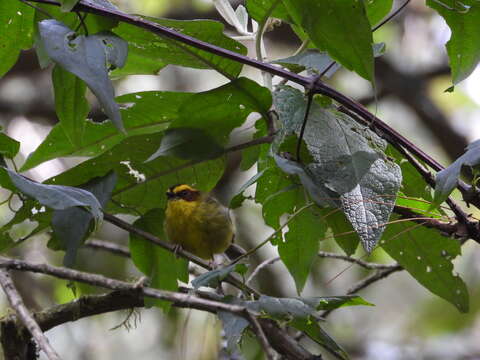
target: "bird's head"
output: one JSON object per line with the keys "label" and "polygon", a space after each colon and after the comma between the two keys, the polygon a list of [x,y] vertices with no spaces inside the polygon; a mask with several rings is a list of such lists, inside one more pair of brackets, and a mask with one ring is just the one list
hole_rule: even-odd
{"label": "bird's head", "polygon": [[200,197],[201,193],[200,191],[188,185],[184,184],[176,184],[178,185],[171,186],[166,193],[168,201],[177,200],[192,201],[196,201]]}

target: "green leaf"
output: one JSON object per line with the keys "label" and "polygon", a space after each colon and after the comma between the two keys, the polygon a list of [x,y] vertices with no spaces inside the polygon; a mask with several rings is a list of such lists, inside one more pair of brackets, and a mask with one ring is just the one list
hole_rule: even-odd
{"label": "green leaf", "polygon": [[109,211],[115,213],[130,213],[135,215],[142,214],[154,208],[164,208],[166,204],[166,192],[169,187],[178,183],[188,183],[203,191],[210,191],[220,179],[224,169],[224,162],[222,158],[195,164],[171,157],[162,157],[147,163],[144,162],[157,148],[162,138],[162,133],[156,133],[131,137],[127,138],[110,150],[95,158],[84,162],[69,170],[48,180],[49,183],[76,185],[83,183],[94,177],[103,176],[112,169],[117,173],[118,181],[112,195],[113,203],[110,203]]}
{"label": "green leaf", "polygon": [[288,223],[289,231],[284,235],[285,241],[279,242],[278,249],[280,257],[294,279],[296,285],[297,293],[300,294],[303,289],[310,271],[312,264],[316,260],[319,248],[319,240],[324,238],[327,227],[320,217],[311,210],[307,208],[301,215],[297,216]]}
{"label": "green leaf", "polygon": [[218,311],[218,316],[222,323],[223,329],[225,333],[225,337],[227,341],[227,351],[231,354],[235,354],[239,351],[238,346],[242,337],[244,330],[249,326],[249,322],[245,319],[235,314],[229,312],[223,311]]}
{"label": "green leaf", "polygon": [[[63,210],[77,206],[86,208],[93,216],[96,220],[100,220],[103,216],[101,210],[101,205],[95,196],[91,192],[81,189],[73,187],[56,185],[48,185],[37,183],[10,170],[5,168],[0,168],[2,175],[0,182],[4,188],[11,189],[14,187],[23,193],[39,201],[41,204],[56,210]],[[10,181],[6,181],[5,172],[8,176]]]}
{"label": "green leaf", "polygon": [[[173,291],[178,289],[177,279],[183,282],[188,282],[188,261],[180,258],[176,258],[174,254],[134,234],[130,234],[130,249],[133,261],[136,267],[149,278],[149,285],[154,288]],[[166,238],[164,232],[163,226],[164,222],[164,210],[160,209],[153,209],[132,224],[136,227],[149,232],[161,238]],[[147,305],[161,307],[165,312],[170,309],[171,303],[163,300],[153,299],[145,299]]]}
{"label": "green leaf", "polygon": [[11,0],[1,0],[0,6],[0,79],[16,62],[21,50],[30,48],[32,46],[34,10],[28,6],[19,1]]}
{"label": "green leaf", "polygon": [[179,118],[171,124],[171,128],[182,127],[203,129],[206,131],[222,145],[226,143],[231,131],[242,124],[250,113],[255,111],[265,116],[271,107],[272,101],[270,90],[247,78],[241,77],[222,86],[209,91],[195,94],[182,105],[179,111]]}
{"label": "green leaf", "polygon": [[289,22],[293,22],[287,10],[283,4],[281,0],[247,0],[246,7],[251,18],[252,18],[258,22],[262,22],[265,21],[268,14],[272,17],[280,19]]}
{"label": "green leaf", "polygon": [[[24,171],[34,167],[45,161],[60,157],[73,156],[96,156],[111,149],[125,139],[110,122],[96,123],[86,121],[82,136],[76,145],[68,140],[76,135],[70,132],[76,128],[70,125],[65,127],[60,123],[53,128],[42,143],[28,158],[20,170]],[[178,118],[178,109],[183,102],[190,97],[191,93],[148,91],[123,95],[115,99],[122,105],[121,113],[129,136],[153,133],[164,130],[169,126],[170,122]],[[151,154],[157,149],[153,148]]]}
{"label": "green leaf", "polygon": [[480,164],[480,140],[476,140],[468,145],[464,154],[457,159],[449,166],[436,174],[436,182],[433,205],[437,206],[447,199],[450,194],[458,184],[459,178],[461,173],[462,167],[466,166],[475,167]]}
{"label": "green leaf", "polygon": [[389,225],[385,231],[381,245],[384,250],[412,275],[420,284],[433,293],[451,303],[461,312],[468,312],[469,306],[469,298],[467,289],[465,284],[457,274],[452,273],[453,267],[452,260],[461,253],[461,248],[458,240],[440,235],[437,230],[427,228],[418,224],[402,222]]}
{"label": "green leaf", "polygon": [[427,0],[427,5],[435,10],[443,17],[450,28],[452,33],[451,37],[446,46],[450,62],[450,66],[452,71],[452,82],[455,85],[468,77],[476,67],[480,59],[480,33],[478,30],[478,25],[480,21],[480,4],[471,1],[468,6],[463,6],[461,2],[454,0],[443,0],[441,1]]}
{"label": "green leaf", "polygon": [[[4,252],[23,242],[24,237],[30,237],[44,230],[50,226],[52,210],[48,209],[45,209],[45,207],[39,206],[38,202],[33,199],[28,198],[24,200],[21,208],[17,210],[14,216],[7,224],[3,225],[0,234],[0,252]],[[29,225],[33,224],[37,227],[30,227],[30,234],[16,234],[16,228],[17,228],[25,224]]]}
{"label": "green leaf", "polygon": [[393,4],[393,0],[366,0],[364,3],[365,5],[367,16],[372,27],[376,25],[387,16],[391,9]]}
{"label": "green leaf", "polygon": [[[201,69],[214,69],[229,78],[234,78],[238,76],[242,68],[242,64],[181,43],[139,28],[129,24],[121,23],[113,32],[129,43],[129,55],[125,67],[114,71],[111,75],[120,76],[138,74],[156,74],[164,67],[169,64]],[[158,19],[143,17],[160,25],[184,34],[220,47],[244,55],[248,52],[245,46],[223,34],[224,26],[218,22],[207,20],[184,21],[176,20]]]}
{"label": "green leaf", "polygon": [[[395,204],[395,198],[401,182],[400,168],[383,154],[387,144],[370,130],[359,125],[352,119],[341,113],[325,109],[313,101],[305,131],[304,140],[313,159],[311,163],[302,164],[275,154],[275,160],[280,168],[287,173],[299,175],[300,179],[312,198],[321,206],[330,205],[341,208],[359,236],[366,251],[372,251],[383,231]],[[298,134],[302,123],[306,104],[300,91],[283,86],[275,95],[275,105],[284,129],[279,134],[276,141],[276,147],[281,149],[281,140],[292,133]]]}
{"label": "green leaf", "polygon": [[20,147],[20,143],[3,133],[0,133],[0,154],[5,157],[12,159],[14,157],[15,157],[18,152]]}
{"label": "green leaf", "polygon": [[[92,214],[77,207],[72,207],[67,209],[54,211],[51,222],[53,233],[55,243],[60,245],[66,252],[64,259],[64,265],[68,267],[73,267],[75,263],[77,251],[88,235],[87,232],[95,228],[92,224],[93,216]],[[117,180],[116,175],[113,171],[102,178],[97,178],[90,181],[81,187],[92,193],[98,200],[102,207],[106,205],[110,199],[112,192]]]}
{"label": "green leaf", "polygon": [[308,0],[282,0],[295,22],[303,28],[318,49],[327,51],[331,57],[348,69],[354,71],[364,78],[372,82],[374,81],[374,61],[372,47],[373,40],[369,21],[367,17],[363,1],[332,0],[328,1]]}
{"label": "green leaf", "polygon": [[99,33],[89,36],[77,35],[69,28],[58,20],[42,20],[38,25],[42,43],[49,57],[65,69],[84,80],[98,99],[100,104],[109,118],[120,131],[125,131],[117,103],[114,100],[114,89],[107,72],[112,68],[123,67],[127,56],[128,45],[124,40],[111,33]]}
{"label": "green leaf", "polygon": [[337,244],[340,246],[347,256],[353,255],[358,247],[360,240],[358,235],[353,228],[350,222],[346,218],[344,214],[340,211],[332,211],[331,209],[327,209],[330,211],[325,215],[325,221],[327,222],[330,229]]}
{"label": "green leaf", "polygon": [[216,288],[227,276],[233,272],[237,272],[242,269],[246,265],[242,264],[234,264],[228,266],[217,269],[212,270],[202,274],[196,277],[192,282],[192,286],[196,289],[200,287],[209,287]]}
{"label": "green leaf", "polygon": [[248,188],[252,185],[257,182],[258,179],[262,176],[266,169],[263,169],[250,178],[248,181],[241,186],[237,194],[237,195],[234,196],[230,202],[229,208],[234,209],[240,207],[243,202],[246,198],[243,195],[243,194],[247,188]]}
{"label": "green leaf", "polygon": [[71,73],[65,70],[59,66],[55,66],[52,72],[52,79],[54,87],[55,97],[55,103],[56,113],[60,121],[59,126],[63,131],[64,135],[71,144],[76,147],[81,146],[81,141],[84,135],[86,120],[89,110],[89,106],[85,97],[86,87],[85,83],[80,79]]}

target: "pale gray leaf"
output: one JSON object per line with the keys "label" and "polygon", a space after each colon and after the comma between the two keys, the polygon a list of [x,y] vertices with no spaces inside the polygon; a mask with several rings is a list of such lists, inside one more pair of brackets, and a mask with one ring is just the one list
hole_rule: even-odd
{"label": "pale gray leaf", "polygon": [[[325,201],[319,202],[320,198],[329,198],[336,206],[341,208],[359,236],[366,251],[372,251],[381,235],[393,209],[397,192],[401,183],[401,170],[397,165],[389,160],[383,152],[387,144],[370,130],[358,124],[352,119],[343,114],[330,109],[323,108],[314,101],[311,108],[303,139],[313,159],[309,164],[301,164],[277,155],[275,159],[281,168],[289,173],[296,173],[314,200],[323,206]],[[298,134],[303,120],[306,104],[303,94],[299,91],[289,87],[282,87],[275,94],[275,104],[283,129],[277,137],[274,149],[278,148],[283,138],[289,134]]]}
{"label": "pale gray leaf", "polygon": [[14,185],[18,190],[27,195],[34,198],[43,205],[56,210],[64,210],[75,206],[84,207],[90,212],[95,219],[99,220],[102,218],[101,205],[95,196],[90,192],[86,190],[69,186],[53,185],[47,185],[38,183],[30,180],[8,169],[5,169]]}
{"label": "pale gray leaf", "polygon": [[463,166],[467,166],[474,167],[480,165],[480,140],[476,140],[468,145],[465,153],[458,158],[448,167],[437,173],[434,200],[434,204],[438,205],[447,199],[450,194],[457,185],[461,172]]}
{"label": "pale gray leaf", "polygon": [[127,57],[128,45],[124,40],[111,33],[103,32],[89,36],[78,35],[58,20],[48,19],[38,23],[40,37],[44,48],[50,58],[68,71],[74,74],[87,83],[89,87],[98,99],[106,114],[120,131],[125,132],[118,105],[115,101],[114,89],[107,72],[114,68],[123,66]]}

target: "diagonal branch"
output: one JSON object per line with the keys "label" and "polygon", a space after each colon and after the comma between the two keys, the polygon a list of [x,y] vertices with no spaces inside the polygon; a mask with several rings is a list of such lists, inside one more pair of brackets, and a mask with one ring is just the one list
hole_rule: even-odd
{"label": "diagonal branch", "polygon": [[[259,314],[243,306],[233,304],[229,304],[214,300],[202,298],[195,295],[168,291],[139,286],[135,284],[110,278],[96,274],[43,264],[36,264],[0,256],[0,271],[7,269],[47,274],[58,278],[86,283],[91,285],[115,290],[116,295],[118,291],[131,293],[168,301],[179,307],[185,307],[214,313],[225,311],[247,319],[256,333],[260,334],[257,326],[260,322],[262,331],[272,345],[279,353],[288,354],[287,358],[306,360],[314,357],[274,323],[266,319],[258,319]],[[38,317],[42,325],[52,327],[61,323],[62,309],[57,306],[56,317],[53,321],[45,314],[39,314]],[[270,345],[266,350],[271,356],[273,351]],[[132,301],[137,304],[138,299],[127,299],[127,302]],[[258,321],[252,323],[252,316]],[[288,343],[288,349],[284,348]]]}
{"label": "diagonal branch", "polygon": [[40,348],[46,355],[48,360],[60,360],[60,357],[50,344],[48,339],[42,331],[40,327],[35,320],[26,307],[20,295],[16,289],[7,270],[1,268],[0,273],[0,284],[4,291],[10,304],[15,310],[18,317],[28,330]]}

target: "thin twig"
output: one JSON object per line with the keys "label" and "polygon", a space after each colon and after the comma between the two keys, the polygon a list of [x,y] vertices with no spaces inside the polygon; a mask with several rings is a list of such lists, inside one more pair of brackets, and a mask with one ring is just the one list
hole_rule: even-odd
{"label": "thin twig", "polygon": [[252,280],[256,277],[261,270],[270,265],[280,260],[280,257],[274,257],[269,259],[268,259],[259,264],[251,274],[246,281],[246,285],[249,285]]}
{"label": "thin twig", "polygon": [[328,258],[339,259],[348,262],[356,264],[364,268],[369,269],[383,269],[383,270],[395,268],[399,265],[395,264],[389,264],[391,265],[380,264],[363,261],[363,260],[339,254],[328,252],[319,251],[317,256],[324,258]]}
{"label": "thin twig", "polygon": [[[403,270],[403,266],[397,265],[387,269],[379,269],[374,273],[368,276],[351,287],[347,291],[346,295],[350,295],[354,294],[368,286],[378,281],[387,277],[393,273]],[[328,310],[319,315],[324,318],[328,316],[334,309]]]}
{"label": "thin twig", "polygon": [[257,318],[253,315],[251,311],[246,311],[246,316],[251,325],[252,329],[257,337],[261,345],[268,360],[272,360],[276,359],[276,354],[274,350],[270,345],[268,340],[260,324],[259,323]]}
{"label": "thin twig", "polygon": [[10,275],[6,269],[0,269],[0,284],[4,291],[10,304],[15,310],[18,317],[28,330],[40,348],[45,354],[49,360],[59,360],[61,359],[51,345],[48,339],[42,331],[40,327],[27,309],[21,297],[11,279]]}
{"label": "thin twig", "polygon": [[106,251],[116,255],[118,255],[129,258],[131,256],[130,252],[127,247],[113,243],[113,242],[97,240],[92,239],[85,242],[85,247],[91,248],[93,249]]}

